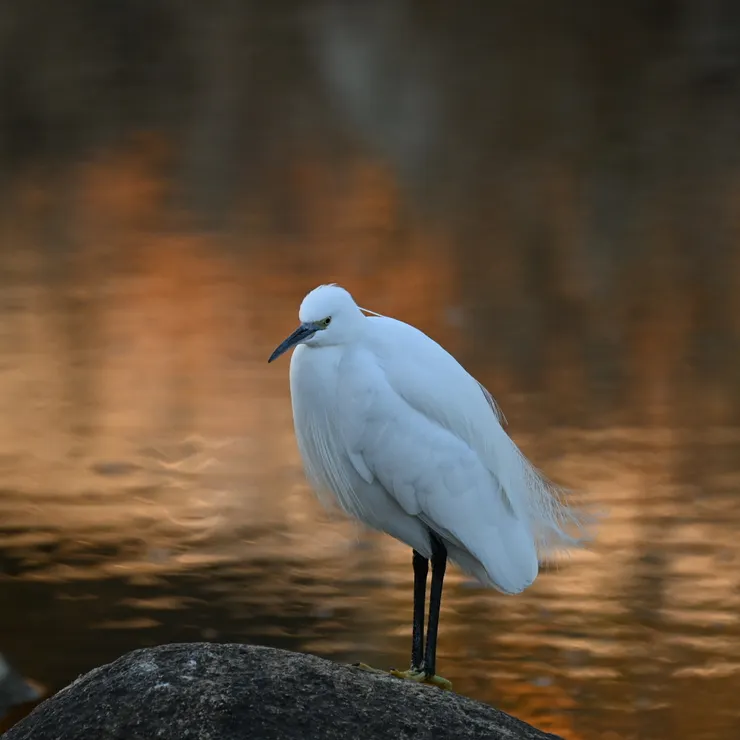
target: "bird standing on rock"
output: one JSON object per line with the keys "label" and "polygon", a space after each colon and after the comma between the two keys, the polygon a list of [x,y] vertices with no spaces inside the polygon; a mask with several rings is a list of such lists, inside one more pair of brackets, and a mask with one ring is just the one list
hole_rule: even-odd
{"label": "bird standing on rock", "polygon": [[[322,285],[310,292],[299,307],[300,326],[273,351],[269,363],[295,346],[289,370],[295,432],[306,475],[313,489],[325,503],[334,500],[346,514],[405,543],[413,549],[414,594],[411,668],[407,671],[390,671],[394,676],[450,688],[450,682],[436,674],[436,649],[442,588],[448,558],[480,583],[512,595],[530,587],[538,573],[540,554],[580,543],[565,530],[579,531],[583,525],[565,501],[564,492],[545,479],[527,460],[501,426],[502,418],[491,395],[440,345],[411,325],[361,309],[346,290],[336,285]],[[432,572],[426,646],[424,642],[424,613],[429,560]]]}

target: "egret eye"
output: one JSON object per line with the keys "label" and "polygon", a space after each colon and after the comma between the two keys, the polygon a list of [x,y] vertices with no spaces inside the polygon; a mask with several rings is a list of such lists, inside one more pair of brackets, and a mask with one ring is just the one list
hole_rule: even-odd
{"label": "egret eye", "polygon": [[331,322],[331,317],[326,317],[326,318],[317,322],[322,329],[324,329],[328,327]]}

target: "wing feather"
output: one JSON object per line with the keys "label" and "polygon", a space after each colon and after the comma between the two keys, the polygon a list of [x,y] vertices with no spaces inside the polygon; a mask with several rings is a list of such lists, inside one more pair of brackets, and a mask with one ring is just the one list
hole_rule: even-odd
{"label": "wing feather", "polygon": [[[452,546],[451,557],[475,576],[507,593],[516,593],[529,586],[537,575],[538,563],[535,544],[527,519],[514,513],[498,483],[466,443],[407,403],[388,382],[384,370],[368,352],[359,350],[344,357],[339,373],[338,406],[350,411],[342,416],[342,442],[358,473],[367,470],[396,501],[407,515],[417,517]],[[383,525],[377,512],[372,512],[371,520]]]}
{"label": "wing feather", "polygon": [[[555,485],[530,463],[502,427],[503,416],[490,393],[477,381],[442,347],[413,326],[386,317],[368,318],[372,326],[370,335],[374,352],[378,358],[388,383],[399,396],[418,412],[450,432],[469,446],[499,483],[497,495],[503,496],[511,510],[517,517],[529,523],[541,554],[544,558],[559,548],[579,545],[584,535],[582,518],[568,503],[568,491]],[[399,344],[403,345],[406,351],[398,353]]]}

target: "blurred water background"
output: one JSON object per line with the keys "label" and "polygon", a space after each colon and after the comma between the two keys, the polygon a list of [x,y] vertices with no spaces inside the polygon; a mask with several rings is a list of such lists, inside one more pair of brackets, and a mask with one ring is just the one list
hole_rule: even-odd
{"label": "blurred water background", "polygon": [[272,4],[241,0],[67,0],[16,0],[0,5],[0,653],[51,693],[84,672],[135,647],[188,640],[244,641],[306,651],[341,661],[404,666],[409,656],[412,576],[408,549],[323,513],[305,484],[293,437],[286,361],[267,367],[268,353],[294,328],[301,296],[320,282],[339,281],[366,307],[414,323],[448,347],[494,394],[510,421],[509,432],[540,468],[609,513],[592,548],[545,574],[523,595],[511,598],[475,587],[452,569],[443,605],[438,668],[459,690],[569,738],[727,740],[740,729],[740,5],[730,0],[666,0],[489,2],[290,0]]}

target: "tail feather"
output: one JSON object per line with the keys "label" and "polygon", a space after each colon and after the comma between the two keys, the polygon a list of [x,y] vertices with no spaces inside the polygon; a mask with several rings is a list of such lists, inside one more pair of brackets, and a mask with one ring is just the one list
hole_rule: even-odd
{"label": "tail feather", "polygon": [[546,559],[563,549],[582,546],[590,537],[587,528],[591,520],[572,504],[570,491],[555,484],[545,477],[524,455],[501,426],[492,446],[497,458],[494,473],[500,482],[513,511],[528,522],[540,557]]}

